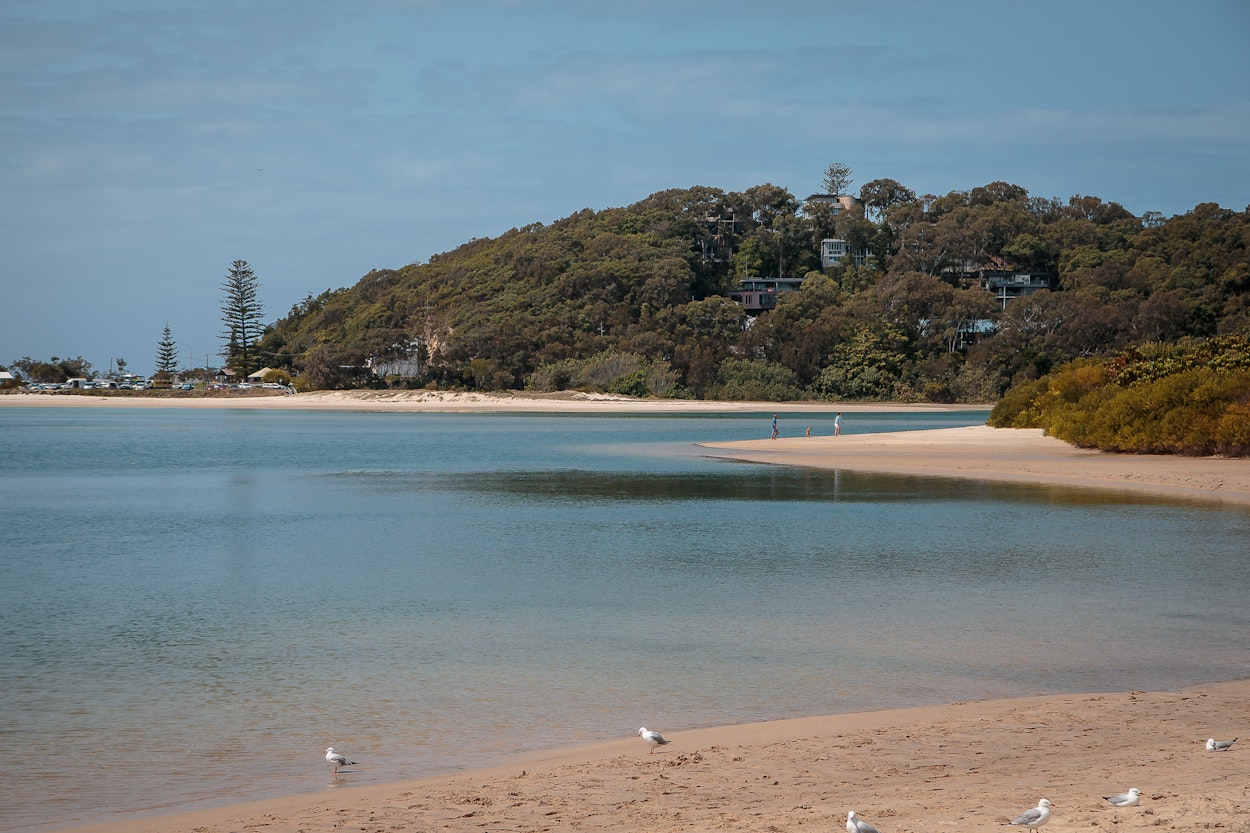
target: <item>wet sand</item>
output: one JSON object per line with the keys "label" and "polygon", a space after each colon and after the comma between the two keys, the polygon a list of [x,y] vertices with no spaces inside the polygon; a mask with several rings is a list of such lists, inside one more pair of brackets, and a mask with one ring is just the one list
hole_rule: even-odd
{"label": "wet sand", "polygon": [[[1240,743],[1227,752],[1205,752],[1204,739],[1244,734],[1250,714],[1250,681],[1204,685],[1182,693],[1121,693],[1050,696],[791,720],[685,732],[679,727],[661,727],[672,742],[654,752],[638,737],[531,758],[492,769],[377,787],[346,789],[155,819],[86,828],[94,833],[217,833],[250,830],[286,833],[322,831],[443,831],[453,833],[488,831],[841,831],[851,809],[886,833],[958,833],[995,830],[1045,796],[1056,806],[1048,831],[1250,831],[1250,760]],[[1102,799],[1134,786],[1143,792],[1140,807],[1117,809]],[[333,778],[326,767],[331,785],[350,786],[350,771]]]}

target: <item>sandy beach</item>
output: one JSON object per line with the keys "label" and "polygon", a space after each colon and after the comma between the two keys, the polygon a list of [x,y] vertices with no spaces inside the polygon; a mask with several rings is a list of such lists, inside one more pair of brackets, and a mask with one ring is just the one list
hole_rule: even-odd
{"label": "sandy beach", "polygon": [[1106,453],[1074,447],[1058,439],[1045,436],[1040,429],[998,429],[985,426],[881,434],[854,435],[852,428],[841,436],[820,436],[705,444],[710,454],[727,458],[765,463],[892,473],[1124,490],[1168,496],[1250,504],[1250,459]]}
{"label": "sandy beach", "polygon": [[[638,737],[531,758],[493,769],[378,787],[347,789],[148,820],[81,828],[94,833],[218,833],[246,830],[292,833],[320,831],[642,831],[841,831],[851,809],[886,833],[951,833],[997,829],[1044,797],[1056,805],[1049,831],[1226,830],[1237,833],[1250,830],[1250,764],[1241,743],[1226,752],[1205,752],[1206,737],[1230,738],[1245,730],[1250,708],[1250,681],[1204,685],[1181,693],[1143,692],[1050,696],[802,719],[684,732],[678,727],[661,727],[671,742],[654,752]],[[1142,792],[1141,806],[1118,809],[1102,799],[1135,787]],[[350,771],[332,780],[330,786],[351,787]]]}
{"label": "sandy beach", "polygon": [[23,392],[0,395],[0,406],[67,407],[211,408],[369,412],[562,413],[667,413],[822,412],[832,414],[837,411],[856,412],[944,412],[983,409],[988,412],[990,406],[869,403],[840,404],[811,402],[778,403],[760,402],[733,402],[667,399],[643,399],[605,394],[566,391],[561,393],[420,391],[322,391],[289,395],[268,390],[210,396],[193,394],[152,396],[100,393],[78,394],[66,392]]}

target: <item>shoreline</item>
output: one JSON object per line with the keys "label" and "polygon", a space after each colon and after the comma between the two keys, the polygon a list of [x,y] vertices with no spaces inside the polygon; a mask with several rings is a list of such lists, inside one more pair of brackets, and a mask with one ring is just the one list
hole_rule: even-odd
{"label": "shoreline", "polygon": [[[1250,458],[1187,457],[1111,453],[1077,448],[1034,429],[1000,429],[984,426],[856,435],[853,417],[842,436],[782,437],[776,440],[697,443],[709,456],[748,462],[791,466],[1117,490],[1163,497],[1220,501],[1243,506],[1250,505]],[[791,403],[652,400],[577,392],[488,394],[435,391],[332,391],[289,395],[217,397],[146,397],[13,393],[0,396],[0,407],[239,409],[382,413],[591,414],[770,413],[784,414],[931,413],[990,410],[990,405],[924,405],[889,403]]]}
{"label": "shoreline", "polygon": [[[320,792],[180,814],[70,828],[78,833],[214,833],[262,827],[273,833],[320,830],[443,831],[590,829],[599,831],[670,830],[839,830],[850,808],[888,833],[959,833],[971,824],[999,826],[1045,796],[1056,804],[1056,829],[1101,828],[1126,832],[1162,827],[1168,830],[1222,827],[1245,831],[1250,820],[1244,748],[1209,754],[1202,747],[1207,736],[1230,738],[1243,729],[1250,710],[1250,679],[1196,686],[1176,692],[1128,692],[1051,695],[803,718],[685,731],[663,728],[671,743],[654,753],[637,737],[530,755],[497,767],[352,789],[348,772],[338,777],[344,788],[331,795]],[[1144,792],[1140,808],[1116,809],[1100,799],[1135,786]]]}
{"label": "shoreline", "polygon": [[444,391],[322,391],[296,394],[248,394],[213,396],[157,396],[22,392],[0,395],[0,407],[90,407],[290,410],[417,413],[655,413],[833,413],[840,411],[849,413],[990,411],[990,405],[945,405],[921,404],[793,402],[788,403],[653,399],[571,391],[546,394],[523,392],[487,393]]}

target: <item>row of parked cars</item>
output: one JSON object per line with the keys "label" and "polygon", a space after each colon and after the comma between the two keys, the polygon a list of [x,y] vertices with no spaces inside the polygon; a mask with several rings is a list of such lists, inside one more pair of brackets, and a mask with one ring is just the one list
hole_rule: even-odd
{"label": "row of parked cars", "polygon": [[[141,379],[120,381],[109,379],[100,379],[90,380],[83,378],[75,378],[62,383],[35,383],[27,386],[27,390],[43,391],[70,390],[146,390],[154,387],[150,381]],[[173,384],[173,389],[191,390],[194,386],[189,382]]]}

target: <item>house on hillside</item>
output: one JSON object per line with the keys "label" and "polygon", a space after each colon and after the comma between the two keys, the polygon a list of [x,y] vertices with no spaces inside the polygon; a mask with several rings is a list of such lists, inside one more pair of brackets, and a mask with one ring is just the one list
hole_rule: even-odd
{"label": "house on hillside", "polygon": [[862,217],[864,213],[864,206],[862,201],[855,197],[846,195],[814,194],[807,197],[804,201],[805,206],[829,206],[834,217],[845,213],[849,213]]}
{"label": "house on hillside", "polygon": [[375,376],[381,377],[416,378],[421,377],[421,365],[418,358],[411,358],[387,360],[376,358],[367,359],[365,365]]}
{"label": "house on hillside", "polygon": [[726,293],[730,299],[742,305],[746,314],[754,316],[772,309],[776,306],[778,293],[797,290],[803,282],[803,278],[747,278],[739,281],[739,287]]}
{"label": "house on hillside", "polygon": [[821,241],[820,255],[822,268],[827,269],[849,264],[862,267],[868,260],[868,252],[863,249],[852,252],[847,241],[836,238],[826,238]]}
{"label": "house on hillside", "polygon": [[1047,274],[1005,271],[985,271],[980,278],[980,284],[983,289],[994,293],[1003,309],[1009,301],[1016,298],[1026,297],[1038,291],[1051,288],[1051,277]]}

